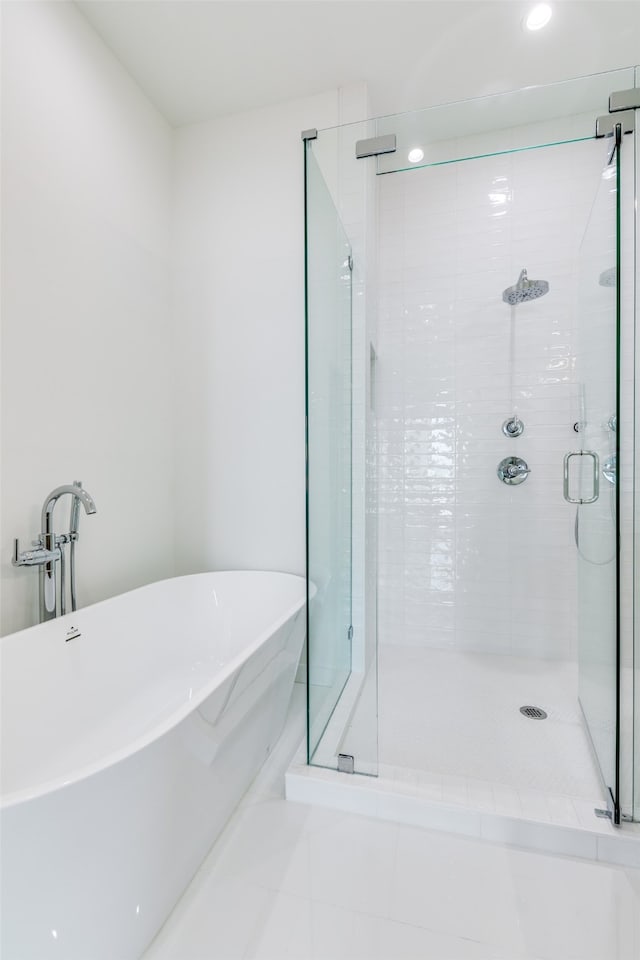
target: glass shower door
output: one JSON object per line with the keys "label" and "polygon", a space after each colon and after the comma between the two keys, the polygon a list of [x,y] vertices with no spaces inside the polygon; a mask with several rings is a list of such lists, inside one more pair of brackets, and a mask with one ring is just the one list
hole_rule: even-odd
{"label": "glass shower door", "polygon": [[319,745],[351,672],[352,613],[352,527],[352,263],[350,246],[309,141],[305,143],[306,212],[306,375],[307,435],[307,559],[308,583],[308,762],[332,767],[337,761],[332,750],[324,757]]}
{"label": "glass shower door", "polygon": [[[620,666],[619,551],[620,389],[620,241],[619,204],[620,150],[615,148],[613,157],[603,167],[579,255],[576,329],[579,394],[579,448],[565,458],[565,498],[576,503],[575,542],[578,553],[578,658],[580,703],[607,792],[607,803],[614,821],[619,823]],[[608,154],[615,144],[607,139]]]}

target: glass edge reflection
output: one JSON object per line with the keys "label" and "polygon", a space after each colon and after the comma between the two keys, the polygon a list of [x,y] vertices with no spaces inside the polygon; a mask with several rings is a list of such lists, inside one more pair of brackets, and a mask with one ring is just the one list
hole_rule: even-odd
{"label": "glass edge reflection", "polygon": [[476,97],[462,98],[458,100],[439,102],[415,109],[376,115],[342,123],[317,128],[318,134],[353,127],[369,122],[376,122],[412,116],[443,108],[453,108],[474,103],[482,103],[504,97],[536,91],[562,87],[608,76],[612,78],[628,73],[631,80],[635,77],[635,84],[640,86],[640,66],[628,65],[610,70],[605,70],[553,82],[528,85],[495,92]]}

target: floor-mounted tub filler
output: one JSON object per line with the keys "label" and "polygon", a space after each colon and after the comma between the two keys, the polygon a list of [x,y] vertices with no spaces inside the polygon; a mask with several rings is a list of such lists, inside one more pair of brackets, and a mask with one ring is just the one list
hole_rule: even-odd
{"label": "floor-mounted tub filler", "polygon": [[2,957],[6,960],[103,960],[134,960],[140,956],[170,912],[280,734],[286,714],[305,631],[305,581],[293,575],[263,572],[222,572],[184,577],[155,583],[1,639],[2,685]]}

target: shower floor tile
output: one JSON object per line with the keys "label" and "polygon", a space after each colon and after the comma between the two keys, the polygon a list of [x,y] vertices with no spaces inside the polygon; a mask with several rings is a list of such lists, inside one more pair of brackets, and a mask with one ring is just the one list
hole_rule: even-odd
{"label": "shower floor tile", "polygon": [[[572,663],[381,644],[379,651],[379,736],[378,753],[381,775],[394,769],[393,777],[422,782],[423,788],[446,802],[460,803],[470,800],[476,808],[495,810],[510,815],[534,815],[539,810],[543,819],[566,824],[576,822],[571,800],[586,801],[594,805],[605,805],[603,790],[582,719],[577,697],[577,665]],[[356,708],[343,741],[342,752],[371,755],[371,708],[365,691],[362,696],[362,710]],[[529,719],[519,712],[522,705],[540,706],[549,714],[546,720]]]}

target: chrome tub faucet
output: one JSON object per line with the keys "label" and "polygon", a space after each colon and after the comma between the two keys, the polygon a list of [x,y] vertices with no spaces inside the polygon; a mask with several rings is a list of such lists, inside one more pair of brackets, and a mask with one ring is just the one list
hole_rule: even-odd
{"label": "chrome tub faucet", "polygon": [[[71,610],[76,611],[76,583],[75,544],[78,539],[79,505],[82,504],[88,515],[96,513],[96,506],[92,497],[82,486],[81,481],[74,481],[73,485],[63,485],[56,488],[45,498],[41,515],[41,532],[37,540],[33,540],[33,550],[20,551],[18,540],[14,539],[14,549],[12,563],[16,566],[39,566],[39,587],[40,623],[66,613],[66,561],[65,550],[66,544],[70,543],[70,568]],[[70,528],[68,534],[56,535],[53,526],[53,515],[58,499],[68,494],[73,498],[70,514]],[[56,565],[60,561],[60,576],[58,585]]]}

